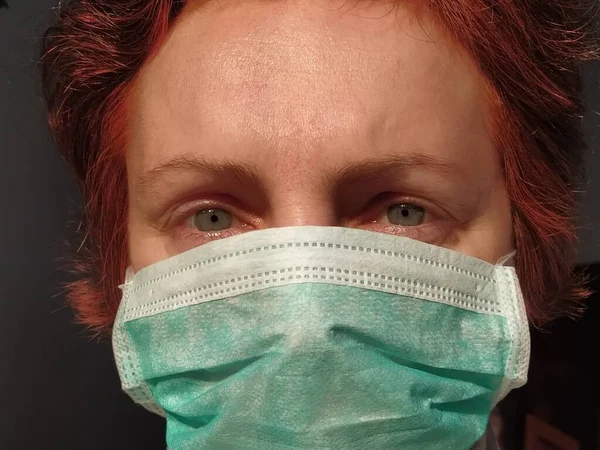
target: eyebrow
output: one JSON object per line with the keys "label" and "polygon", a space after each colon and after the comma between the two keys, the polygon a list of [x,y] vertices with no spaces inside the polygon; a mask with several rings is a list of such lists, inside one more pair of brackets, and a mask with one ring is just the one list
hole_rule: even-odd
{"label": "eyebrow", "polygon": [[227,160],[218,161],[195,155],[178,156],[160,163],[156,166],[144,172],[137,181],[136,185],[140,192],[145,193],[150,193],[161,188],[161,178],[173,173],[184,172],[195,172],[217,177],[222,177],[227,178],[238,184],[247,185],[253,185],[264,189],[264,184],[257,168],[249,164],[241,164],[233,161]]}
{"label": "eyebrow", "polygon": [[329,186],[333,186],[350,185],[355,183],[369,181],[400,174],[409,170],[419,168],[437,172],[440,174],[450,174],[456,172],[461,175],[464,171],[464,167],[452,161],[415,152],[398,155],[389,155],[374,159],[352,164],[335,171],[327,176],[327,181]]}
{"label": "eyebrow", "polygon": [[[141,175],[136,184],[141,193],[151,193],[161,188],[161,178],[173,173],[182,172],[195,172],[229,179],[235,183],[246,186],[251,185],[264,190],[265,186],[263,180],[257,167],[249,163],[242,164],[231,160],[215,160],[196,155],[183,155],[167,160],[148,170]],[[448,174],[453,172],[464,173],[465,167],[459,164],[443,159],[415,152],[401,155],[390,155],[351,164],[340,168],[327,175],[326,182],[328,186],[335,186],[346,185],[360,181],[366,181],[416,168],[424,168],[443,174]]]}

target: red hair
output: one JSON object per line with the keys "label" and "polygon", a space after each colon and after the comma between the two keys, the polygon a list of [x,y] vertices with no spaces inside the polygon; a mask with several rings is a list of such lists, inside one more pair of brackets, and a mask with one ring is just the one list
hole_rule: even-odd
{"label": "red hair", "polygon": [[[581,100],[581,62],[598,58],[597,22],[598,14],[597,0],[428,0],[427,9],[452,37],[473,59],[490,87],[488,94],[494,110],[493,138],[502,158],[508,193],[512,204],[517,271],[521,280],[530,321],[539,326],[563,314],[576,314],[587,292],[581,279],[574,273],[576,204],[575,190],[580,182],[584,144],[581,131],[583,108]],[[127,257],[127,184],[124,157],[125,140],[124,131],[128,116],[126,102],[133,80],[143,64],[159,47],[185,3],[181,0],[73,0],[59,10],[53,22],[44,33],[39,64],[43,97],[46,104],[50,129],[64,157],[74,169],[86,200],[84,220],[85,239],[72,264],[77,280],[68,285],[69,301],[76,311],[78,320],[100,335],[111,330],[120,299],[119,285],[123,280]]]}

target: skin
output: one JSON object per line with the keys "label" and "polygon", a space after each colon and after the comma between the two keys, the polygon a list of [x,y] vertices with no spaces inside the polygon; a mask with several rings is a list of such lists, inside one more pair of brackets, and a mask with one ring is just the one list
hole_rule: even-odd
{"label": "skin", "polygon": [[[346,226],[403,236],[452,249],[493,263],[513,249],[510,206],[496,149],[491,140],[486,86],[473,61],[426,16],[401,5],[395,9],[383,3],[351,5],[337,1],[233,2],[228,0],[201,4],[191,1],[155,56],[144,64],[132,89],[126,154],[129,190],[129,255],[134,271],[213,240],[257,229],[299,225]],[[224,210],[214,217],[218,224],[232,225],[219,232],[205,232],[197,219],[209,208]],[[407,204],[412,223],[390,221],[389,206]]]}

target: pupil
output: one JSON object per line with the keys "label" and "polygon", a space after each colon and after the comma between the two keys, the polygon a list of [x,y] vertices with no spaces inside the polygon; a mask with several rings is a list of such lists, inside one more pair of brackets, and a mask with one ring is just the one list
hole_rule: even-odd
{"label": "pupil", "polygon": [[407,217],[409,214],[409,213],[408,209],[405,208],[401,210],[401,214],[403,217]]}
{"label": "pupil", "polygon": [[212,215],[210,219],[212,223],[216,223],[219,219],[218,220],[218,216],[214,215]]}

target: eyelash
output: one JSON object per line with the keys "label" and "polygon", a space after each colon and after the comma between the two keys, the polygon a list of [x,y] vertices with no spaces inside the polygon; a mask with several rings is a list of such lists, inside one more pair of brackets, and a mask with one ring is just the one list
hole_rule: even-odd
{"label": "eyelash", "polygon": [[[361,215],[361,219],[357,227],[364,229],[369,229],[390,234],[407,237],[433,243],[439,239],[443,233],[439,224],[440,220],[444,220],[445,212],[438,213],[437,208],[419,200],[407,197],[397,197],[384,194],[376,197],[369,203],[375,203],[368,208],[367,213]],[[247,224],[253,220],[240,220],[235,208],[225,202],[211,201],[203,201],[191,205],[184,211],[179,213],[180,219],[179,232],[181,239],[194,245],[200,245],[213,240],[226,238],[253,229],[253,225]],[[197,212],[205,209],[222,209],[232,214],[234,221],[231,228],[222,231],[204,232],[193,228],[192,220]],[[387,214],[388,207],[398,204],[406,204],[421,207],[425,212],[424,223],[420,225],[406,226],[391,224],[377,224],[378,220]],[[241,226],[234,224],[241,222]]]}

